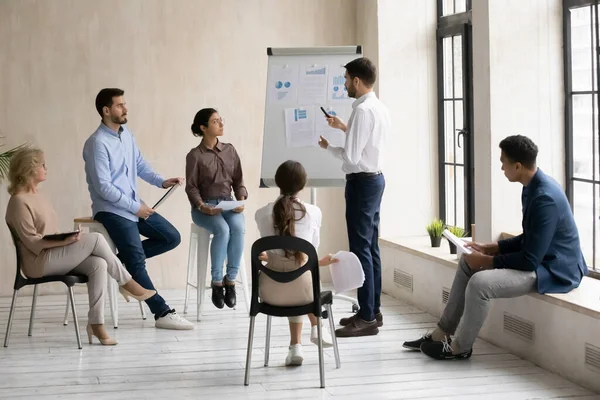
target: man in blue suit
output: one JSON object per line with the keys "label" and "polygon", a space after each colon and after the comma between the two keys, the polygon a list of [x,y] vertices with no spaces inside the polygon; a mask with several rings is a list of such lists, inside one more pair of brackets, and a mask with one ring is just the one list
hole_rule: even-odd
{"label": "man in blue suit", "polygon": [[[508,137],[500,142],[502,170],[509,182],[520,182],[523,186],[522,196],[523,218],[522,223],[523,233],[518,236],[492,244],[470,243],[472,253],[463,255],[459,263],[446,308],[434,331],[417,340],[404,343],[403,347],[410,350],[418,350],[435,359],[468,359],[472,353],[472,346],[489,312],[490,300],[496,298],[513,298],[533,292],[544,293],[566,293],[577,287],[588,271],[581,249],[578,232],[569,203],[560,185],[536,167],[538,148],[528,137],[517,135]],[[449,338],[455,334],[454,342]]]}

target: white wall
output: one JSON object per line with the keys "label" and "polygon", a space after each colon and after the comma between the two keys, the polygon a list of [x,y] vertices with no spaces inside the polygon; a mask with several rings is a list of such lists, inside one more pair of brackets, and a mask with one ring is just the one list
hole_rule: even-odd
{"label": "white wall", "polygon": [[379,72],[379,96],[390,110],[392,118],[392,133],[385,150],[385,165],[386,187],[382,207],[381,235],[387,237],[426,234],[425,227],[438,213],[437,128],[436,43],[435,39],[437,18],[435,1],[409,0],[378,0]]}
{"label": "white wall", "polygon": [[564,112],[562,34],[562,2],[558,0],[478,0],[473,3],[475,137],[475,180],[477,240],[495,240],[502,231],[519,232],[521,223],[520,185],[508,183],[500,168],[498,143],[508,135],[521,134],[530,137],[539,147],[538,166],[564,186]]}
{"label": "white wall", "polygon": [[[195,112],[203,107],[215,106],[227,120],[224,140],[233,143],[241,155],[249,197],[245,213],[247,222],[246,253],[258,235],[253,219],[255,210],[277,196],[276,189],[258,190],[266,84],[267,47],[346,45],[356,44],[356,0],[218,0],[130,0],[126,1],[110,0],[3,0],[0,4],[0,130],[8,139],[8,146],[29,140],[46,151],[49,178],[43,188],[59,213],[61,227],[71,228],[73,217],[90,215],[90,202],[85,180],[81,152],[84,141],[97,127],[99,119],[94,108],[94,97],[102,87],[122,87],[130,110],[129,124],[143,153],[156,170],[167,176],[184,175],[185,154],[199,142],[188,130]],[[189,205],[182,189],[161,211],[182,233],[182,243],[175,251],[148,261],[150,273],[159,288],[180,288],[184,287],[190,224]],[[319,190],[319,204],[324,212],[321,251],[325,253],[347,248],[342,189]],[[0,223],[0,295],[11,294],[14,276],[14,251],[6,226]],[[141,183],[140,194],[149,201],[161,195],[162,191]],[[1,186],[0,214],[4,215],[8,196]]]}

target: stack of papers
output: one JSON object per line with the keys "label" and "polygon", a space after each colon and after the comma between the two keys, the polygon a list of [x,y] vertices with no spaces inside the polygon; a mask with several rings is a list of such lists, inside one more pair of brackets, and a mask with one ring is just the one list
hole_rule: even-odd
{"label": "stack of papers", "polygon": [[444,230],[443,235],[447,239],[457,247],[457,255],[459,255],[463,253],[466,254],[471,254],[471,251],[472,252],[470,248],[466,247],[466,243],[461,239],[457,237],[448,230]]}
{"label": "stack of papers", "polygon": [[357,256],[353,253],[346,251],[340,251],[331,258],[339,260],[329,266],[335,293],[338,294],[362,287],[365,277],[361,264]]}
{"label": "stack of papers", "polygon": [[245,200],[240,200],[242,201],[222,201],[218,203],[215,207],[215,208],[220,209],[223,211],[229,211],[235,209],[244,205],[245,204]]}

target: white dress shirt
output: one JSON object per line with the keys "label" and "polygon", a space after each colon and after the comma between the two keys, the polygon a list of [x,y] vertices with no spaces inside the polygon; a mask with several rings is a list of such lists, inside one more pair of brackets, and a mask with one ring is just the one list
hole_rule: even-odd
{"label": "white dress shirt", "polygon": [[[320,243],[320,230],[322,218],[322,211],[316,206],[311,204],[307,204],[298,199],[299,202],[304,205],[306,212],[303,218],[300,210],[296,209],[296,218],[302,218],[295,221],[295,236],[301,238],[310,242],[317,250]],[[272,202],[261,208],[255,213],[255,218],[261,237],[276,235],[273,223],[273,208],[275,203]]]}
{"label": "white dress shirt", "polygon": [[377,97],[374,92],[369,92],[354,101],[352,114],[347,124],[345,147],[328,146],[329,151],[335,156],[343,161],[343,171],[347,174],[365,172],[373,173],[381,171],[383,167],[383,151],[386,139],[391,128],[391,121],[388,109]]}

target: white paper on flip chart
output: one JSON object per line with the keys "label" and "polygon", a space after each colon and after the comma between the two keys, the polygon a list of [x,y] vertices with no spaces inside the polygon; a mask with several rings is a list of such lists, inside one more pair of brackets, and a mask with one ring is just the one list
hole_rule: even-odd
{"label": "white paper on flip chart", "polygon": [[298,108],[291,108],[285,109],[285,125],[286,143],[288,148],[307,147],[317,147],[319,138],[314,128],[314,109],[311,107],[308,108],[300,107]]}
{"label": "white paper on flip chart", "polygon": [[467,254],[471,254],[471,249],[467,247],[465,242],[450,232],[449,230],[445,229],[443,232],[443,236],[445,237],[459,249],[462,253]]}
{"label": "white paper on flip chart", "polygon": [[298,66],[292,65],[273,65],[269,76],[267,100],[269,105],[282,104],[294,104],[297,102],[298,92]]}
{"label": "white paper on flip chart", "polygon": [[298,92],[298,103],[307,105],[312,104],[325,104],[327,97],[327,73],[328,65],[318,65],[314,64],[305,66],[304,67],[300,75],[300,82]]}
{"label": "white paper on flip chart", "polygon": [[339,261],[330,265],[330,271],[334,288],[334,292],[337,294],[346,292],[357,288],[362,287],[365,277],[361,264],[358,258],[354,253],[346,251],[340,251],[331,258],[337,259]]}
{"label": "white paper on flip chart", "polygon": [[245,202],[244,199],[240,201],[222,201],[218,203],[214,208],[221,209],[224,211],[229,211],[242,206],[246,203]]}

